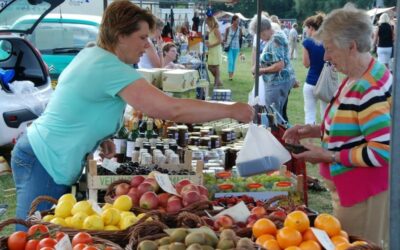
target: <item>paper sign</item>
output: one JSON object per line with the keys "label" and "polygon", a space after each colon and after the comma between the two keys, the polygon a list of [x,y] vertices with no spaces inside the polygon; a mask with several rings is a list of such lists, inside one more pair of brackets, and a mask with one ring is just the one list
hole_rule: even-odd
{"label": "paper sign", "polygon": [[311,229],[315,236],[321,244],[326,250],[334,250],[335,248],[335,246],[331,240],[326,232],[322,230],[312,227],[311,228]]}
{"label": "paper sign", "polygon": [[106,169],[114,173],[114,174],[118,174],[116,172],[116,170],[120,165],[120,163],[118,163],[107,158],[105,158],[102,163],[101,166]]}
{"label": "paper sign", "polygon": [[219,213],[211,219],[215,220],[222,215],[228,215],[234,219],[234,221],[238,222],[242,222],[246,223],[247,219],[250,215],[250,211],[249,210],[243,201],[241,201],[241,202],[232,207],[229,208]]}
{"label": "paper sign", "polygon": [[172,183],[168,175],[167,174],[155,173],[155,178],[158,184],[165,192],[175,195],[179,196],[179,195],[176,190],[172,184]]}
{"label": "paper sign", "polygon": [[99,215],[103,214],[102,213],[102,210],[96,201],[92,200],[88,200],[88,201],[91,205],[94,212],[95,212]]}
{"label": "paper sign", "polygon": [[35,217],[39,220],[43,219],[42,218],[40,211],[35,211],[34,214]]}
{"label": "paper sign", "polygon": [[55,246],[55,249],[58,250],[71,250],[73,249],[72,246],[71,242],[68,236],[69,235],[65,235],[62,239],[59,240]]}

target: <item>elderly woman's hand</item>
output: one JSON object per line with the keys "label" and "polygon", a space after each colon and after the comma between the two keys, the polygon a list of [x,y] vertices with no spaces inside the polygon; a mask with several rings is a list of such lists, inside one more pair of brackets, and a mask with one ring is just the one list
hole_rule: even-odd
{"label": "elderly woman's hand", "polygon": [[321,147],[308,143],[304,143],[303,146],[309,150],[302,153],[296,154],[292,154],[294,158],[299,159],[303,159],[308,162],[313,163],[320,163],[325,162],[329,163],[332,162],[332,153],[326,150]]}
{"label": "elderly woman's hand", "polygon": [[306,125],[296,125],[286,130],[282,138],[285,142],[293,144],[299,144],[301,139],[308,138],[319,138],[320,136],[320,130],[319,126],[314,125],[314,126],[308,124]]}
{"label": "elderly woman's hand", "polygon": [[236,120],[246,123],[247,123],[253,120],[254,116],[254,111],[253,107],[247,104],[243,103],[236,103],[230,106],[232,114],[232,117]]}
{"label": "elderly woman's hand", "polygon": [[111,159],[115,154],[116,153],[115,146],[114,142],[110,139],[103,141],[100,146],[101,150],[100,155],[100,157],[104,159],[105,158]]}

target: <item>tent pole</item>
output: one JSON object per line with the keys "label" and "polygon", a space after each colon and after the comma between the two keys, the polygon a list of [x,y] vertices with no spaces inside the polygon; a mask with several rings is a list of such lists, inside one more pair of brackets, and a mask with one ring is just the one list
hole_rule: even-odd
{"label": "tent pole", "polygon": [[[392,114],[391,139],[390,143],[391,147],[390,160],[390,206],[389,221],[390,225],[389,232],[389,249],[400,249],[400,238],[398,234],[400,230],[400,194],[399,190],[400,178],[400,156],[399,152],[400,148],[400,132],[399,128],[400,124],[400,101],[397,99],[400,98],[400,89],[399,85],[400,77],[400,52],[398,49],[397,43],[395,43],[394,58],[394,66],[393,70],[394,74],[394,78],[392,88]],[[396,36],[395,41],[399,41],[400,37],[400,27],[398,23],[396,26]],[[397,0],[397,17],[400,17],[400,0]]]}
{"label": "tent pole", "polygon": [[256,60],[255,64],[256,68],[255,73],[255,90],[254,92],[256,98],[259,94],[259,74],[260,54],[260,36],[261,16],[261,8],[262,10],[261,4],[261,0],[257,0],[257,25],[256,38],[257,36],[256,43]]}

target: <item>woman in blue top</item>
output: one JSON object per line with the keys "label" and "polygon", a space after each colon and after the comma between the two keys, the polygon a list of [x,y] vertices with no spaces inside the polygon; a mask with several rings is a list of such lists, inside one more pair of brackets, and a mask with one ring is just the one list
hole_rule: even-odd
{"label": "woman in blue top", "polygon": [[[147,82],[131,65],[136,63],[150,45],[148,39],[149,34],[155,25],[154,16],[149,12],[140,8],[129,0],[112,2],[105,11],[99,32],[97,46],[82,50],[62,73],[59,79],[59,83],[44,113],[28,129],[27,133],[20,138],[13,150],[11,163],[17,192],[17,217],[25,219],[31,203],[38,195],[48,195],[57,198],[68,191],[70,186],[76,182],[80,176],[87,156],[95,151],[100,146],[104,157],[111,158],[114,154],[114,145],[110,139],[123,124],[123,114],[127,103],[151,117],[172,120],[178,122],[195,123],[229,117],[244,122],[249,122],[253,117],[253,110],[249,105],[241,103],[226,105],[187,99],[179,99],[170,97]],[[48,208],[42,204],[40,210]]]}
{"label": "woman in blue top", "polygon": [[[303,65],[307,68],[309,68],[306,79],[303,89],[305,118],[305,124],[316,124],[316,111],[317,103],[318,99],[314,96],[313,91],[317,82],[324,65],[324,55],[325,51],[323,46],[321,43],[317,43],[313,38],[314,33],[316,33],[323,21],[324,15],[321,13],[313,16],[308,17],[304,22],[304,26],[306,27],[307,38],[303,40]],[[322,118],[327,104],[320,99],[320,108],[321,116]]]}
{"label": "woman in blue top", "polygon": [[229,80],[233,80],[233,76],[235,71],[237,57],[238,57],[240,50],[240,42],[242,35],[242,31],[239,25],[239,18],[237,15],[233,15],[231,23],[231,26],[226,29],[225,34],[224,41],[224,45],[225,47],[229,46],[228,57],[228,68]]}

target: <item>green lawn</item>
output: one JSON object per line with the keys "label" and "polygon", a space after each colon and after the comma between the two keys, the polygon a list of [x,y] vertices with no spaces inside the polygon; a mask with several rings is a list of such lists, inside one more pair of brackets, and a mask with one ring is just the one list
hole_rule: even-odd
{"label": "green lawn", "polygon": [[[252,88],[254,81],[251,71],[251,50],[247,48],[242,51],[245,55],[247,61],[237,63],[237,67],[233,81],[229,81],[226,66],[227,68],[227,62],[223,63],[221,70],[222,79],[224,84],[224,88],[228,88],[232,90],[232,96],[235,101],[240,101],[247,102],[249,92]],[[13,217],[15,212],[15,193],[12,189],[14,186],[12,178],[10,175],[0,176],[0,204],[8,204],[9,206],[7,213],[0,218],[2,220]],[[289,99],[288,113],[289,119],[292,124],[299,124],[303,123],[304,119],[303,102],[302,87],[298,88],[292,90]],[[328,192],[309,192],[309,206],[313,209],[319,212],[326,212],[331,213],[332,209],[330,202],[330,197]],[[296,74],[297,79],[302,83],[304,82],[307,71],[303,66],[301,62],[301,51],[299,51],[299,55],[297,60],[292,61]],[[307,168],[308,174],[315,177],[319,177],[317,166],[309,164]],[[9,227],[0,232],[0,236],[9,234],[13,229]]]}

